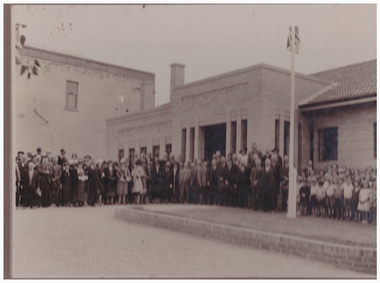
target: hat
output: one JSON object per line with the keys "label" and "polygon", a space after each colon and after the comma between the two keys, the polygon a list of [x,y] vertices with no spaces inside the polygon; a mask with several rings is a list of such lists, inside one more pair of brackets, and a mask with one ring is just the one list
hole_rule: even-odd
{"label": "hat", "polygon": [[63,149],[61,149],[61,153],[65,153],[67,152]]}
{"label": "hat", "polygon": [[24,154],[24,152],[23,151],[20,151],[16,154],[20,155],[18,154]]}
{"label": "hat", "polygon": [[91,158],[91,156],[87,155],[85,155],[84,158],[92,159]]}
{"label": "hat", "polygon": [[276,148],[275,148],[270,152],[277,152],[278,154],[279,150]]}

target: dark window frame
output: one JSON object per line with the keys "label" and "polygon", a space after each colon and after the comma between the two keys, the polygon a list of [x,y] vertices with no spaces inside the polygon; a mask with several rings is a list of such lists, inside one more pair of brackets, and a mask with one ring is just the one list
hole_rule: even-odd
{"label": "dark window frame", "polygon": [[319,161],[327,161],[338,160],[338,127],[331,127],[327,128],[324,128],[318,129],[318,150],[319,148],[318,157]]}

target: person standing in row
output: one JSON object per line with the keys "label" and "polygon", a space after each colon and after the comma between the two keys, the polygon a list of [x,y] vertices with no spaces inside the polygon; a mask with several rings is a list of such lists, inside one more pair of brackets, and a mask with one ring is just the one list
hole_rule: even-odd
{"label": "person standing in row", "polygon": [[49,191],[51,180],[50,175],[51,177],[51,171],[48,162],[49,161],[45,158],[44,158],[41,165],[38,170],[39,170],[40,178],[41,199],[42,208],[43,207],[48,207],[49,205],[49,199],[48,201],[49,195]]}
{"label": "person standing in row", "polygon": [[[34,167],[36,166],[31,161],[28,165],[28,169],[22,171],[22,178],[21,178],[23,182],[22,185],[24,189],[25,200],[24,201],[23,206],[32,208],[36,205],[35,201],[37,193],[37,189],[41,186],[38,169]],[[43,181],[45,181],[44,178]]]}
{"label": "person standing in row", "polygon": [[61,165],[58,164],[58,158],[54,156],[53,160],[52,173],[51,190],[52,198],[51,196],[51,201],[53,204],[54,202],[57,207],[61,205],[60,196],[61,179],[62,175],[62,169]]}
{"label": "person standing in row", "polygon": [[271,211],[272,211],[274,206],[272,202],[273,198],[274,200],[275,180],[273,168],[271,168],[271,162],[269,158],[268,157],[265,161],[265,166],[262,174],[260,180],[260,187],[259,191],[261,196],[261,202],[260,200],[261,208],[264,212]]}

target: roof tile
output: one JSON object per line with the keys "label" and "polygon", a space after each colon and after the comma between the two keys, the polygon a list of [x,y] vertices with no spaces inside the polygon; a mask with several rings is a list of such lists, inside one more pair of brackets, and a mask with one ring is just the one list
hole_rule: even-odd
{"label": "roof tile", "polygon": [[349,99],[355,99],[377,93],[377,60],[373,60],[330,70],[311,74],[311,76],[333,83],[331,85],[315,93],[301,102],[300,105],[306,105],[311,104],[331,102]]}

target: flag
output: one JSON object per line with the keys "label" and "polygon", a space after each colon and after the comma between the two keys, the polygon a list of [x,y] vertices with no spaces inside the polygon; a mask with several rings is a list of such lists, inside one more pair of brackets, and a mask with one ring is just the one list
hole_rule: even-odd
{"label": "flag", "polygon": [[[297,55],[299,52],[300,46],[300,42],[298,30],[298,26],[295,26],[295,41],[294,43],[295,47],[294,51]],[[289,33],[287,43],[287,49],[290,51],[292,51],[292,28],[290,25],[289,29]]]}

